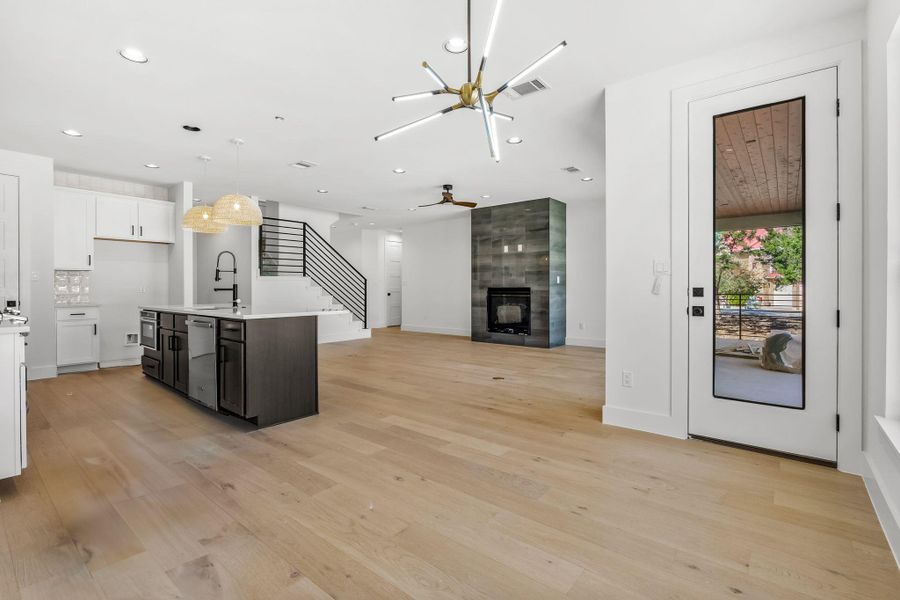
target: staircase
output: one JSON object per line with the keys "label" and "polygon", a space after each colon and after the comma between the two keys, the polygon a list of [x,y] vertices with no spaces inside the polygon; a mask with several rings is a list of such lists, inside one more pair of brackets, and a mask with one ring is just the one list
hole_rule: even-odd
{"label": "staircase", "polygon": [[370,331],[367,327],[367,279],[307,222],[265,216],[259,229],[258,251],[260,276],[253,294],[255,304],[260,296],[269,304],[279,303],[286,308],[312,310],[345,310],[350,312],[319,317],[319,342],[340,341],[370,337]]}

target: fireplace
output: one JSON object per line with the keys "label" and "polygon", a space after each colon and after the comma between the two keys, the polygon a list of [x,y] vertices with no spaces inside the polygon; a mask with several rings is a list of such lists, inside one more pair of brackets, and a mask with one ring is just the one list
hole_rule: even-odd
{"label": "fireplace", "polygon": [[487,331],[495,333],[501,333],[526,336],[531,334],[531,288],[487,288]]}

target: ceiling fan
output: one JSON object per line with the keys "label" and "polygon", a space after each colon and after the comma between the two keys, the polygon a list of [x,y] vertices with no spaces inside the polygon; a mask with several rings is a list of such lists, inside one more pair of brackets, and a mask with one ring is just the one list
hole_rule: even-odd
{"label": "ceiling fan", "polygon": [[423,205],[419,205],[419,207],[427,207],[445,204],[474,208],[477,206],[477,202],[459,201],[454,200],[452,192],[453,185],[449,184],[445,184],[443,187],[442,198],[439,202]]}
{"label": "ceiling fan", "polygon": [[392,97],[394,102],[411,100],[444,94],[457,95],[460,101],[442,110],[376,136],[375,141],[386,139],[407,130],[429,122],[451,112],[464,108],[480,112],[483,118],[491,155],[494,160],[500,162],[500,157],[496,131],[496,118],[513,121],[512,116],[494,111],[493,103],[498,95],[563,49],[567,44],[566,40],[561,42],[493,91],[486,92],[483,87],[484,71],[491,48],[503,0],[497,0],[494,9],[482,58],[474,82],[472,76],[471,11],[471,0],[467,0],[467,60],[468,64],[467,81],[458,88],[451,88],[425,60],[422,65],[426,71],[440,87],[433,90]]}

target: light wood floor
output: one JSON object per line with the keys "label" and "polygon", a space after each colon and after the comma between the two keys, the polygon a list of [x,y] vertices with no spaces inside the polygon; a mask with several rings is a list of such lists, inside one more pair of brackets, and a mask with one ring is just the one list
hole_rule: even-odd
{"label": "light wood floor", "polygon": [[573,347],[548,351],[470,343],[466,339],[379,330],[368,340],[320,346],[321,415],[258,432],[200,409],[126,367],[30,383],[30,466],[20,478],[0,481],[0,595],[1,599],[249,598],[265,600],[296,598],[541,600],[771,598],[883,600],[900,596],[900,578],[860,479],[826,468],[699,442],[674,440],[601,425],[603,353]]}

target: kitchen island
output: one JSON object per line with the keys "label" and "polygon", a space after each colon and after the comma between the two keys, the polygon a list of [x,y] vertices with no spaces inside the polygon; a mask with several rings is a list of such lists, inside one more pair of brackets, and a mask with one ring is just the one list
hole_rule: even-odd
{"label": "kitchen island", "polygon": [[141,307],[141,342],[144,347],[142,365],[143,373],[211,410],[235,416],[262,427],[318,414],[317,348],[318,316],[346,313],[348,311],[274,311],[258,307],[182,306],[158,305]]}

